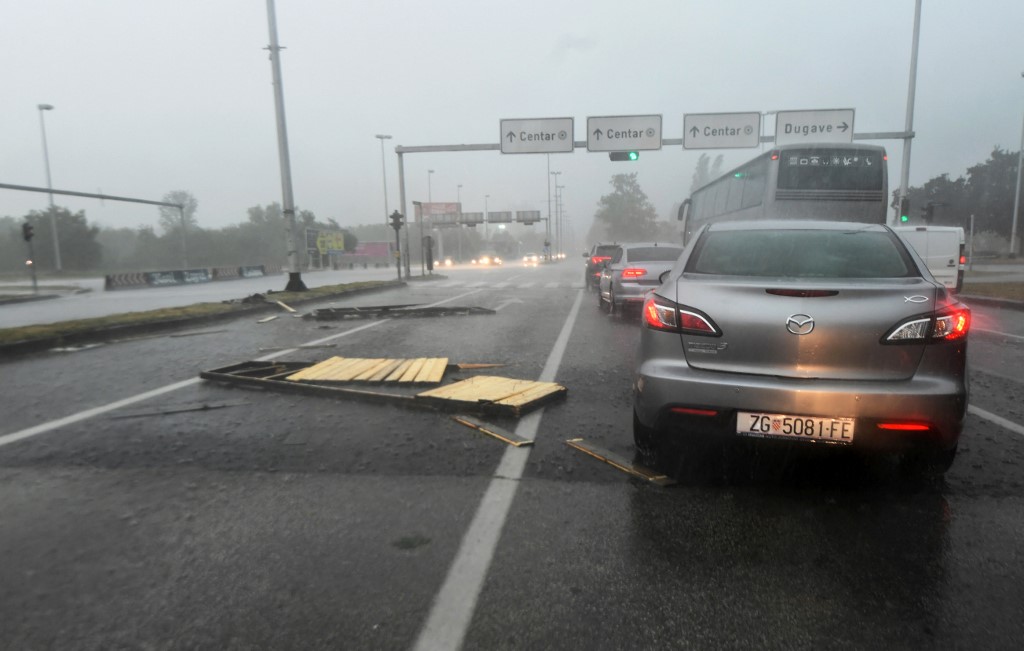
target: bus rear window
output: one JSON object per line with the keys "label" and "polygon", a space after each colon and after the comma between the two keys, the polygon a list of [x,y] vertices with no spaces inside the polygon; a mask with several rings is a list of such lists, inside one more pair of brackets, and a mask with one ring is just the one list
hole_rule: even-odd
{"label": "bus rear window", "polygon": [[781,152],[778,171],[778,188],[792,190],[881,190],[883,183],[884,163],[881,152],[868,150],[838,149],[826,149],[816,148],[803,150],[794,149]]}

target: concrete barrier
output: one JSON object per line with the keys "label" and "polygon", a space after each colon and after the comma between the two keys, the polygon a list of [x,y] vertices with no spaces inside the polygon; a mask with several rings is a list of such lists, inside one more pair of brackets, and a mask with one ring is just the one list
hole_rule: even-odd
{"label": "concrete barrier", "polygon": [[109,274],[105,276],[104,290],[110,290],[128,288],[136,288],[149,286],[149,281],[146,272],[136,272],[132,273],[125,273]]}

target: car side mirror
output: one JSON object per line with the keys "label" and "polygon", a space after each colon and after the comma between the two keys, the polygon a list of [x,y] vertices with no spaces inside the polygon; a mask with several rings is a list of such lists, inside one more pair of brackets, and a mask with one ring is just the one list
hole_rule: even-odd
{"label": "car side mirror", "polygon": [[582,257],[586,258],[589,257],[589,252],[585,252],[587,251],[583,252]]}

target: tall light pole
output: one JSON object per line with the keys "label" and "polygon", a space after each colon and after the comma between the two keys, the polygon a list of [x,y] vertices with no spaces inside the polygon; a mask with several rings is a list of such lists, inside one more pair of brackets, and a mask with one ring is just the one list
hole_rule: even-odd
{"label": "tall light pole", "polygon": [[488,217],[488,206],[489,194],[485,196],[485,200],[484,223],[484,240],[485,248],[487,248],[489,215]]}
{"label": "tall light pole", "polygon": [[556,252],[560,258],[563,251],[563,197],[561,191],[566,187],[563,185],[556,185]]}
{"label": "tall light pole", "polygon": [[[554,171],[549,173],[554,179],[556,188],[555,197],[555,205],[556,233],[557,231],[557,207],[558,203],[557,196],[558,176],[562,173],[559,171]],[[549,221],[547,233],[548,233],[548,242],[550,243],[551,226],[550,219],[551,219],[550,204],[549,205]],[[549,247],[548,256],[548,261],[551,261],[550,249]],[[550,178],[549,180],[549,202],[550,200]]]}
{"label": "tall light pole", "polygon": [[[52,190],[51,174],[48,153],[48,149],[45,126],[44,112],[53,110],[55,106],[48,104],[38,104],[37,107],[39,111],[46,173],[48,190]],[[49,208],[51,229],[54,246],[55,262],[55,271],[62,271],[62,266],[57,226],[54,202],[52,191],[49,194]]]}
{"label": "tall light pole", "polygon": [[908,193],[909,176],[912,138],[914,108],[916,89],[916,81],[921,10],[921,0],[916,0],[915,5],[914,27],[913,31],[911,59],[906,108],[905,133],[901,166],[900,188],[897,206],[901,206]]}
{"label": "tall light pole", "polygon": [[306,291],[307,289],[301,277],[300,260],[298,250],[298,237],[296,233],[295,207],[293,193],[283,91],[283,82],[280,61],[280,47],[278,41],[274,0],[267,0],[268,23],[270,43],[267,48],[270,52],[275,105],[275,111],[283,201],[282,212],[285,219],[285,238],[289,278],[284,291]]}
{"label": "tall light pole", "polygon": [[391,135],[377,134],[375,138],[379,139],[381,144],[382,162],[382,171],[384,195],[385,221],[385,225],[389,225],[389,214],[387,198],[386,164],[385,159],[384,141],[393,137]]}
{"label": "tall light pole", "polygon": [[[1017,227],[1019,211],[1022,169],[1022,162],[1024,162],[1024,118],[1022,118],[1022,127],[1021,144],[1018,156],[1018,166],[1016,187],[1015,191],[1013,217],[1011,225],[1011,230],[1010,253],[1014,254],[1018,253],[1017,232]],[[1024,78],[1024,71],[1020,74]]]}
{"label": "tall light pole", "polygon": [[461,234],[463,227],[462,221],[461,200],[461,192],[462,184],[457,184],[457,209],[456,224],[458,239],[457,238],[458,246],[458,260],[461,265],[462,259],[463,254],[462,247],[462,239]]}

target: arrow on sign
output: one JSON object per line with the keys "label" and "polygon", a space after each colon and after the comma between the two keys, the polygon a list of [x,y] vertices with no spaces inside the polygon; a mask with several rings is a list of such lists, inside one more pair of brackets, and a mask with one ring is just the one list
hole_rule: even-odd
{"label": "arrow on sign", "polygon": [[603,133],[600,129],[594,129],[596,130],[593,132],[593,136],[594,134],[596,140],[600,140],[601,137]]}
{"label": "arrow on sign", "polygon": [[699,133],[699,129],[695,126],[693,127],[692,127],[690,131],[692,135],[692,136],[696,137]]}
{"label": "arrow on sign", "polygon": [[841,125],[837,127],[839,129],[844,132],[849,128],[848,124],[844,121]]}
{"label": "arrow on sign", "polygon": [[509,139],[510,143],[515,139],[515,136],[513,132],[511,130],[507,135],[506,137]]}

